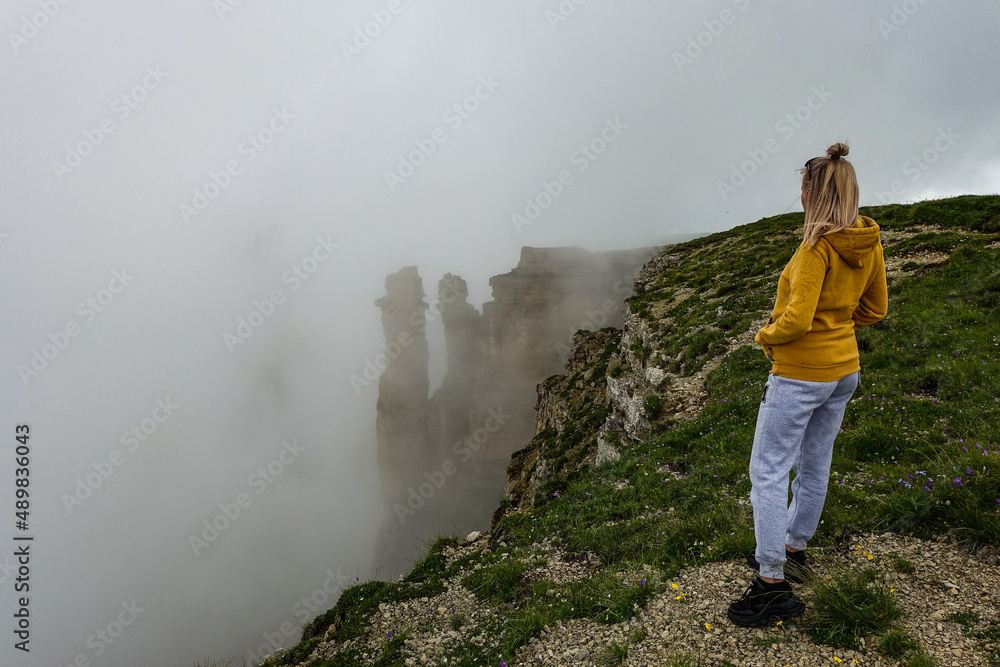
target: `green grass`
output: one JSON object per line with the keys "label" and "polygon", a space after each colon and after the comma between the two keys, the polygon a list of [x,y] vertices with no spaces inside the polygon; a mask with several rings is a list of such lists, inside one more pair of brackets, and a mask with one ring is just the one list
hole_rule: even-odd
{"label": "green grass", "polygon": [[948,615],[948,620],[961,625],[967,630],[971,627],[976,625],[982,618],[976,613],[972,612],[956,612]]}
{"label": "green grass", "polygon": [[499,643],[504,656],[510,658],[518,647],[526,643],[548,625],[553,625],[558,621],[579,618],[586,618],[609,625],[632,619],[656,593],[664,591],[664,586],[648,583],[632,583],[624,581],[610,572],[606,572],[559,586],[548,580],[543,580],[524,588],[525,594],[506,610],[505,617],[504,634]]}
{"label": "green grass", "polygon": [[878,641],[878,647],[881,654],[890,659],[900,659],[919,650],[920,646],[918,642],[905,632],[900,630],[893,630],[880,637]]}
{"label": "green grass", "polygon": [[404,578],[404,582],[422,583],[439,579],[445,572],[445,558],[441,551],[446,547],[456,545],[458,542],[456,537],[438,537],[430,547],[426,556],[415,564],[411,570]]}
{"label": "green grass", "polygon": [[849,568],[834,572],[832,581],[815,578],[808,584],[815,599],[812,604],[813,620],[808,630],[813,641],[843,649],[859,649],[861,638],[889,634],[893,628],[893,623],[902,617],[902,610],[876,569],[870,568]]}
{"label": "green grass", "polygon": [[896,571],[905,574],[912,574],[916,572],[916,566],[910,561],[895,554],[890,554],[890,558]]}
{"label": "green grass", "polygon": [[629,650],[627,645],[621,645],[613,641],[606,646],[601,664],[610,667],[617,667],[624,664],[627,659],[629,654]]}
{"label": "green grass", "polygon": [[655,416],[659,409],[661,401],[661,397],[655,394],[650,394],[644,400],[644,409],[648,417],[652,418]]}
{"label": "green grass", "polygon": [[906,667],[938,667],[938,662],[924,652],[919,652],[910,657],[906,663]]}
{"label": "green grass", "polygon": [[477,570],[466,576],[461,581],[463,586],[472,592],[478,600],[496,605],[509,604],[513,603],[524,595],[525,585],[521,580],[528,568],[527,564],[517,559],[510,559]]}

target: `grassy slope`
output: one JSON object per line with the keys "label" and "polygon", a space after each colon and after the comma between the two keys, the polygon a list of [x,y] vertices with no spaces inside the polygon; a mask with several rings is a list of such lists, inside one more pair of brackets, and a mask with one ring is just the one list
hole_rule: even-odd
{"label": "grassy slope", "polygon": [[[885,245],[887,257],[929,250],[952,253],[944,264],[923,268],[915,263],[903,264],[904,273],[890,281],[890,314],[884,321],[857,334],[862,354],[862,383],[848,409],[837,445],[824,519],[811,546],[844,546],[855,531],[891,530],[925,537],[949,531],[969,548],[1000,544],[1000,329],[995,314],[1000,301],[1000,247],[1000,197],[970,197],[862,210],[887,230],[902,232],[915,224],[938,228]],[[622,580],[613,573],[652,566],[667,580],[684,567],[737,557],[754,546],[747,467],[759,399],[769,366],[759,350],[742,346],[708,376],[709,401],[697,418],[683,422],[660,422],[649,439],[629,449],[618,463],[572,473],[531,511],[507,515],[495,526],[490,543],[500,543],[512,558],[501,561],[488,551],[446,568],[440,539],[404,583],[371,582],[346,591],[335,608],[306,628],[304,639],[332,620],[338,621],[337,639],[360,634],[366,614],[380,602],[427,594],[447,577],[482,566],[462,583],[500,609],[504,628],[484,626],[480,630],[505,657],[553,621],[583,616],[610,624],[631,617],[644,602],[663,590],[661,584]],[[684,258],[645,293],[630,300],[629,308],[666,333],[659,349],[646,352],[673,356],[683,349],[691,373],[772,305],[777,274],[796,249],[801,213],[766,219],[671,248]],[[537,542],[550,538],[569,551],[596,553],[606,570],[603,575],[559,587],[560,596],[547,595],[552,582],[523,582],[524,564],[537,557]],[[457,649],[449,664],[495,664],[471,646]],[[381,664],[403,664],[395,648],[387,645]],[[355,664],[347,654],[342,661],[315,664]],[[688,295],[682,303],[670,304],[677,294]]]}

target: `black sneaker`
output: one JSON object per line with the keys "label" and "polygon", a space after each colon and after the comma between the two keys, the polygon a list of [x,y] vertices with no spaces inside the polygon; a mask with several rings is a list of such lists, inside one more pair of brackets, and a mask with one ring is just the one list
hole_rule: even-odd
{"label": "black sneaker", "polygon": [[730,604],[726,615],[735,625],[743,627],[761,627],[769,624],[771,617],[776,616],[783,621],[798,617],[804,612],[805,606],[792,592],[790,585],[784,581],[773,584],[766,583],[757,576],[742,597]]}
{"label": "black sneaker", "polygon": [[[806,560],[805,551],[801,550],[797,552],[790,552],[786,551],[786,562],[783,569],[784,571],[785,579],[793,583],[800,584],[812,577],[812,572],[810,567]],[[755,556],[755,552],[748,552],[746,555],[746,561],[749,567],[759,572],[760,566]]]}

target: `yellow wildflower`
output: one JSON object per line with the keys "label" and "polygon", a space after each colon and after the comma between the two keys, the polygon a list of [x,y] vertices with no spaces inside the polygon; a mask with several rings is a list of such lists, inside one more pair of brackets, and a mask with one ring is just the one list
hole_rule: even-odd
{"label": "yellow wildflower", "polygon": [[707,631],[712,629],[710,624],[709,623],[705,623],[704,625]]}

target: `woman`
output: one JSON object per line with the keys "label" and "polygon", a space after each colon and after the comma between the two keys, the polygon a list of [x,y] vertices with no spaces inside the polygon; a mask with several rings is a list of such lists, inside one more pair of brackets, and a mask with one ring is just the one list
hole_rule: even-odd
{"label": "woman", "polygon": [[[878,225],[870,218],[858,215],[859,194],[854,168],[845,159],[849,146],[838,142],[828,149],[826,156],[810,159],[802,170],[801,200],[805,213],[804,239],[779,277],[776,302],[769,321],[754,337],[773,365],[761,399],[749,469],[757,551],[747,559],[760,572],[741,599],[730,604],[727,617],[739,626],[765,626],[772,615],[786,620],[800,615],[805,609],[784,578],[787,563],[789,580],[799,583],[807,573],[804,548],[817,529],[826,495],[834,441],[842,422],[846,405],[858,385],[860,365],[855,330],[873,324],[887,315],[887,285]],[[795,472],[790,505],[787,501],[790,470]]]}

